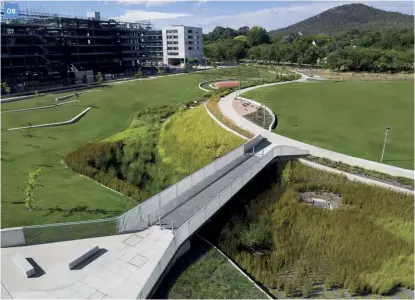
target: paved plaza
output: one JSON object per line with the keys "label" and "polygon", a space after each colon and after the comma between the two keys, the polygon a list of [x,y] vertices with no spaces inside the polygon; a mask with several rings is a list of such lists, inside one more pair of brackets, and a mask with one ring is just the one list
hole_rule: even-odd
{"label": "paved plaza", "polygon": [[[6,299],[16,298],[23,299],[136,299],[145,283],[172,239],[173,235],[171,230],[161,229],[157,226],[152,226],[146,230],[137,233],[79,240],[38,245],[6,248],[1,248],[1,281],[2,285],[1,298]],[[97,254],[97,258],[81,268],[70,270],[68,264],[74,257],[95,246],[99,246],[102,250]],[[25,274],[16,266],[12,259],[13,254],[21,254],[26,258],[33,259],[42,270],[36,270],[36,274],[30,278],[26,278]]]}

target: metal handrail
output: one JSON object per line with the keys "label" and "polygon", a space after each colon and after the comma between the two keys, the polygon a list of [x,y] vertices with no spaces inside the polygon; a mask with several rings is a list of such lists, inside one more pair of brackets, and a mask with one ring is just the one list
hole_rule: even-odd
{"label": "metal handrail", "polygon": [[142,202],[133,208],[122,214],[118,216],[110,218],[99,219],[95,220],[77,221],[73,222],[53,223],[47,224],[33,225],[23,226],[24,229],[32,229],[48,227],[52,227],[67,226],[83,224],[90,224],[113,221],[120,219],[129,213],[148,202],[153,201],[153,198],[159,198],[164,192],[174,188],[180,183],[187,179],[191,178],[192,175],[197,172],[215,164],[218,159],[236,152],[242,147],[250,141],[248,141],[224,155],[216,159],[216,160],[200,169],[171,186],[167,188],[146,200]]}
{"label": "metal handrail", "polygon": [[[218,194],[211,200],[201,208],[190,218],[175,231],[173,231],[174,236],[172,240],[166,250],[173,244],[175,245],[175,250],[172,255],[168,258],[169,262],[174,256],[176,252],[180,247],[188,238],[193,232],[188,234],[188,237],[182,241],[176,241],[176,237],[180,231],[186,226],[189,226],[191,220],[195,218],[198,215],[215,200],[222,195],[225,190],[226,190],[238,180],[250,171],[257,165],[263,161],[270,156],[274,158],[275,154],[274,152],[276,148],[275,145],[269,152],[264,155],[256,162],[245,171],[228,185]],[[158,263],[158,268],[156,267],[150,275],[149,278],[151,278],[154,273],[159,269],[161,269],[160,263],[164,256],[167,251],[166,251],[161,258]],[[146,284],[150,281],[147,281],[144,285],[139,295],[139,299],[145,299],[141,296],[143,296],[143,291],[146,287]],[[149,293],[150,293],[157,281],[156,281],[150,289],[149,288],[148,294],[144,294],[145,298],[147,298]],[[167,263],[163,270],[159,270],[160,272],[159,277],[162,274],[167,266]],[[190,231],[190,228],[187,230]]]}

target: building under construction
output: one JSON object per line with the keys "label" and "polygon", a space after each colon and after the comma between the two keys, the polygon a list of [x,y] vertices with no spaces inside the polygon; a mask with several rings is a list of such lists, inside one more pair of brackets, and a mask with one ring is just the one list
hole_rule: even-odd
{"label": "building under construction", "polygon": [[162,31],[154,29],[150,23],[129,23],[112,20],[101,20],[99,13],[95,13],[94,17],[86,18],[63,17],[56,15],[24,12],[20,12],[19,17],[15,19],[1,19],[1,72],[2,82],[6,81],[11,88],[13,93],[30,90],[30,85],[35,86],[40,89],[44,86],[68,85],[93,81],[97,73],[101,72],[106,78],[123,77],[131,76],[144,66],[161,64],[163,59]]}

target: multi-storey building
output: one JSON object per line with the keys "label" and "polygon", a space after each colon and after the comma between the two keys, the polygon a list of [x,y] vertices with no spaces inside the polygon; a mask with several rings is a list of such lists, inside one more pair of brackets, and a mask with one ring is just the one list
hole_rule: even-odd
{"label": "multi-storey building", "polygon": [[132,76],[142,67],[166,64],[179,64],[190,58],[202,58],[202,28],[175,26],[156,31],[149,23],[137,23],[121,22],[114,20],[101,20],[100,14],[96,12],[93,17],[85,18],[77,18],[37,13],[20,12],[19,17],[15,19],[1,19],[1,81],[6,81],[14,93],[28,90],[27,86],[35,86],[40,88],[52,85],[65,85],[78,83],[83,76],[83,82],[93,80],[93,74],[100,72],[106,76]]}
{"label": "multi-storey building", "polygon": [[1,19],[1,61],[2,81],[7,81],[11,87],[20,83],[39,82],[64,81],[68,84],[72,84],[71,77],[75,71],[91,70],[95,73],[133,75],[143,64],[154,63],[162,63],[162,41],[161,30],[156,30],[148,23],[134,23],[120,22],[113,20],[101,20],[98,12],[93,18],[76,18],[34,13],[21,12],[18,19]]}
{"label": "multi-storey building", "polygon": [[179,25],[173,25],[173,26],[162,28],[163,50],[163,60],[165,65],[176,65],[186,63],[190,59],[195,59],[202,60],[203,56],[203,47],[202,28]]}

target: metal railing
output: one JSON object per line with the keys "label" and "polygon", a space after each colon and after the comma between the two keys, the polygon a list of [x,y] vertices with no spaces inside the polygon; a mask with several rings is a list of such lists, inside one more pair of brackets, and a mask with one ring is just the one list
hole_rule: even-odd
{"label": "metal railing", "polygon": [[54,242],[112,235],[143,230],[158,220],[163,206],[169,205],[181,205],[174,202],[176,197],[207,178],[239,157],[261,141],[263,137],[259,135],[245,143],[192,174],[133,208],[120,216],[112,218],[86,221],[64,223],[24,226],[23,231],[26,245]]}
{"label": "metal railing", "polygon": [[172,240],[146,282],[143,287],[139,295],[139,299],[146,299],[152,291],[154,287],[179,248],[191,235],[195,232],[221,207],[247,183],[270,162],[274,159],[275,155],[277,155],[275,147],[264,155],[256,162],[238,177],[234,180],[209,202],[205,205],[186,222],[182,225],[174,232],[174,236]]}

